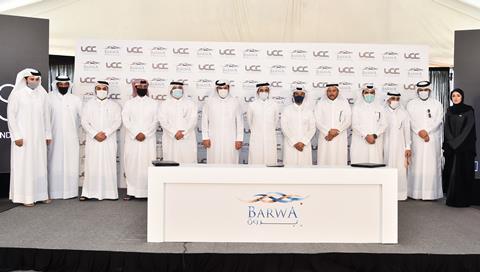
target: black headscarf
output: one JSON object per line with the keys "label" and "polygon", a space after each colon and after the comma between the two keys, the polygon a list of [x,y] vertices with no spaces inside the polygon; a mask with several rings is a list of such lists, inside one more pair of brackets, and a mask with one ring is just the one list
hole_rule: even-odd
{"label": "black headscarf", "polygon": [[471,106],[464,104],[464,99],[465,99],[463,90],[459,88],[455,88],[450,94],[450,99],[452,99],[452,94],[455,92],[459,93],[461,96],[461,102],[458,104],[453,104],[453,105],[449,107],[449,111],[453,113],[454,114],[462,114],[468,111],[473,109]]}

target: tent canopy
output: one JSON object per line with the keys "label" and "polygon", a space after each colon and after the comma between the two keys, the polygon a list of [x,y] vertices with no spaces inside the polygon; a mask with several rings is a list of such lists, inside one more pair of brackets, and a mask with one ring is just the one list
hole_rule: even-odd
{"label": "tent canopy", "polygon": [[435,66],[453,66],[454,30],[480,29],[480,0],[370,0],[366,1],[350,0],[329,1],[325,0],[204,0],[143,0],[137,1],[115,0],[0,0],[0,13],[5,14],[50,19],[50,54],[61,55],[74,55],[76,41],[80,39],[160,40],[267,42],[329,42],[423,44],[430,46],[430,65]]}

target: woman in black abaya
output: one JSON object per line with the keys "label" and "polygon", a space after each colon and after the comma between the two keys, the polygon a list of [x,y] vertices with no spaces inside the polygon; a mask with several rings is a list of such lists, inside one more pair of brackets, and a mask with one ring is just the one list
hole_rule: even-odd
{"label": "woman in black abaya", "polygon": [[474,111],[471,106],[464,104],[464,92],[458,88],[452,91],[450,95],[453,105],[447,109],[445,116],[444,135],[444,141],[443,146],[445,161],[444,169],[442,174],[443,184],[443,190],[446,195],[446,205],[456,207],[465,207],[469,206],[472,198],[471,194],[474,180],[474,159],[476,154],[475,147],[476,136]]}

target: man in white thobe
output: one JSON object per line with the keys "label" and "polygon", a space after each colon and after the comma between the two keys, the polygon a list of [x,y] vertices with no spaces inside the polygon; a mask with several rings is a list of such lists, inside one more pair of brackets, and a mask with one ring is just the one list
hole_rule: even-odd
{"label": "man in white thobe", "polygon": [[407,105],[407,111],[410,117],[412,136],[412,165],[409,173],[408,196],[415,199],[430,200],[438,199],[443,197],[441,170],[441,162],[442,154],[441,150],[443,115],[443,109],[442,104],[431,96],[430,81],[422,81],[417,84],[417,91],[418,97],[410,101]]}
{"label": "man in white thobe", "polygon": [[410,163],[411,151],[410,147],[411,143],[410,122],[408,114],[400,103],[401,93],[392,91],[387,93],[386,109],[385,110],[387,121],[389,125],[385,131],[384,140],[384,160],[386,165],[393,168],[397,168],[398,172],[398,200],[407,200],[407,171]]}
{"label": "man in white thobe", "polygon": [[197,144],[195,131],[198,117],[198,112],[197,107],[191,99],[185,95],[183,83],[174,81],[170,83],[171,88],[170,95],[160,106],[158,113],[158,119],[163,130],[162,143],[163,159],[180,163],[197,163]]}
{"label": "man in white thobe", "polygon": [[97,81],[95,88],[96,97],[88,101],[85,105],[82,112],[81,123],[86,133],[85,158],[85,178],[83,184],[81,200],[85,200],[88,198],[95,198],[99,200],[108,199],[118,199],[117,178],[117,131],[121,125],[121,110],[118,104],[108,99],[109,85],[107,81]]}
{"label": "man in white thobe", "polygon": [[151,166],[151,162],[156,159],[156,131],[158,126],[157,117],[157,102],[149,97],[148,86],[148,81],[141,79],[136,79],[132,81],[132,98],[125,102],[122,112],[122,118],[125,129],[126,127],[124,146],[124,163],[125,179],[127,187],[127,194],[123,199],[128,201],[133,198],[146,198],[148,194],[148,167]]}
{"label": "man in white thobe", "polygon": [[276,129],[279,119],[279,111],[277,103],[270,99],[270,94],[269,83],[260,83],[256,85],[257,89],[257,98],[249,105],[247,113],[247,120],[251,131],[249,143],[249,149],[248,164],[255,164],[272,165],[277,164],[277,144]]}
{"label": "man in white thobe", "polygon": [[207,162],[210,164],[238,164],[239,160],[239,150],[242,148],[244,127],[243,120],[243,115],[240,103],[237,98],[231,96],[230,91],[230,85],[223,81],[217,81],[215,92],[208,100],[203,107],[202,114],[202,144],[207,150]]}
{"label": "man in white thobe", "polygon": [[348,129],[351,124],[351,107],[347,100],[340,95],[339,92],[338,84],[326,84],[326,93],[317,104],[314,111],[316,123],[316,125],[319,131],[317,157],[318,165],[341,166],[346,166],[348,162]]}
{"label": "man in white thobe", "polygon": [[49,203],[47,174],[47,144],[51,144],[51,128],[49,116],[47,97],[47,93],[41,85],[41,74],[36,70],[27,68],[17,74],[15,85],[8,99],[7,112],[8,122],[8,126],[11,137],[11,162],[10,185],[10,194],[9,198],[15,203],[21,203],[29,207],[33,207],[35,202],[43,201],[45,203]]}
{"label": "man in white thobe", "polygon": [[388,125],[385,114],[384,107],[380,103],[376,102],[375,95],[376,89],[371,85],[367,85],[362,91],[362,97],[358,98],[353,107],[352,114],[352,128],[351,157],[351,163],[383,163],[383,151],[384,147],[383,142],[383,135]]}
{"label": "man in white thobe", "polygon": [[71,93],[72,85],[69,76],[57,76],[55,80],[51,83],[52,90],[47,97],[49,106],[52,131],[53,142],[48,148],[48,162],[49,194],[51,199],[66,199],[78,197],[79,166],[80,154],[79,138],[80,118],[82,103],[80,98]]}
{"label": "man in white thobe", "polygon": [[306,91],[303,87],[296,87],[293,91],[293,103],[285,107],[281,115],[281,128],[284,135],[283,151],[284,149],[283,161],[285,165],[292,165],[296,166],[311,165],[313,164],[311,141],[316,131],[314,114],[312,108],[308,106]]}

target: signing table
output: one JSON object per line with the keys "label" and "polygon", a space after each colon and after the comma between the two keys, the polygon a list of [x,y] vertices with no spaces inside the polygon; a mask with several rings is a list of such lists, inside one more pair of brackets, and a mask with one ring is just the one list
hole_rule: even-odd
{"label": "signing table", "polygon": [[268,242],[293,243],[397,243],[397,170],[393,168],[363,168],[341,167],[270,167],[250,165],[182,165],[178,167],[150,167],[148,175],[148,215],[147,238],[148,242]]}

